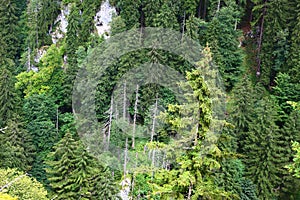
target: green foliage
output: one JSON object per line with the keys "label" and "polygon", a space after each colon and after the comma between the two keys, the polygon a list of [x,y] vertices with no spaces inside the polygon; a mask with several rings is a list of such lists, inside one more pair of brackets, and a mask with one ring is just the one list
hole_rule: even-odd
{"label": "green foliage", "polygon": [[0,157],[1,161],[0,166],[2,168],[16,168],[21,171],[27,171],[31,168],[32,160],[33,162],[34,150],[33,142],[31,135],[27,131],[22,120],[18,115],[14,115],[13,120],[9,119],[7,123],[7,127],[0,132]]}
{"label": "green foliage", "polygon": [[17,200],[17,198],[14,198],[7,194],[1,193],[0,194],[0,200]]}
{"label": "green foliage", "polygon": [[32,175],[36,178],[41,182],[45,184],[47,183],[43,162],[45,161],[47,155],[50,151],[53,145],[60,139],[58,131],[56,125],[56,121],[57,107],[54,102],[54,99],[48,96],[44,95],[33,95],[27,99],[24,103],[23,110],[25,114],[26,124],[27,124],[26,128],[33,138],[33,142],[36,150],[36,154],[31,171]]}
{"label": "green foliage", "polygon": [[8,58],[9,58],[15,61],[18,50],[19,44],[20,46],[18,39],[18,17],[16,16],[18,11],[17,9],[16,2],[15,0],[1,0],[0,3],[0,26],[1,28],[0,33],[0,37],[3,41],[5,44],[5,49],[6,53],[4,55]]}
{"label": "green foliage", "polygon": [[293,142],[292,144],[292,148],[294,152],[294,154],[293,163],[289,165],[287,165],[287,167],[290,173],[291,173],[298,178],[300,178],[300,146],[299,142]]}
{"label": "green foliage", "polygon": [[299,99],[300,95],[300,84],[298,83],[292,83],[291,81],[291,77],[287,74],[283,73],[279,73],[277,76],[275,81],[276,85],[273,89],[273,94],[276,100],[278,100],[278,103],[280,107],[283,112],[281,114],[281,121],[284,122],[286,121],[293,108],[292,107],[288,102],[289,101],[296,101]]}
{"label": "green foliage", "polygon": [[[193,99],[189,99],[189,103],[182,105],[170,105],[168,109],[168,113],[163,116],[168,124],[169,122],[172,128],[179,134],[187,138],[182,142],[189,145],[190,150],[180,152],[176,158],[176,163],[174,168],[170,170],[164,169],[160,170],[155,174],[155,178],[151,185],[153,189],[153,194],[158,195],[163,199],[168,199],[172,198],[181,199],[185,199],[189,198],[194,199],[202,198],[207,199],[231,199],[231,194],[218,187],[214,182],[214,172],[221,167],[220,162],[221,158],[224,156],[220,149],[210,140],[215,140],[211,135],[207,136],[211,122],[211,102],[209,98],[209,92],[208,87],[205,83],[202,76],[206,68],[209,68],[212,59],[208,47],[203,52],[204,58],[197,63],[196,62],[197,68],[187,73],[187,83],[192,89],[194,93],[189,95],[195,97],[195,102],[191,101]],[[184,114],[188,113],[193,116],[197,116],[196,122],[182,116],[173,115],[177,112]],[[202,146],[203,140],[207,137],[209,141],[213,143],[208,146]],[[187,127],[191,127],[191,132],[181,132]],[[205,150],[206,155],[203,155],[203,147]],[[200,117],[195,113],[201,113]],[[175,144],[173,145],[180,145],[180,142]]]}
{"label": "green foliage", "polygon": [[52,43],[51,36],[49,33],[53,26],[54,22],[58,15],[60,10],[60,4],[58,0],[51,0],[53,1],[45,0],[32,0],[28,2],[27,7],[27,22],[28,32],[27,43],[29,48],[30,46],[31,51],[35,52],[35,50],[43,46],[49,45]]}
{"label": "green foliage", "polygon": [[249,130],[245,139],[245,144],[243,148],[243,152],[245,156],[244,161],[247,167],[246,168],[247,177],[251,180],[257,185],[257,193],[259,198],[266,199],[270,199],[275,198],[276,194],[274,189],[277,188],[280,183],[280,177],[283,172],[281,166],[285,158],[283,152],[284,148],[280,145],[282,140],[277,124],[276,126],[277,116],[277,108],[274,103],[268,99],[262,99],[255,104],[255,111],[254,118],[249,126]]}
{"label": "green foliage", "polygon": [[15,92],[14,87],[14,79],[12,74],[8,67],[4,65],[5,66],[0,66],[0,127],[5,127],[7,120],[12,119],[13,113],[17,110],[17,106],[18,98]]}
{"label": "green foliage", "polygon": [[80,142],[74,140],[70,133],[66,133],[63,139],[54,146],[54,151],[49,154],[49,160],[45,162],[50,166],[46,169],[48,178],[52,189],[57,199],[76,199],[80,198],[91,199],[100,199],[104,198],[113,199],[116,197],[117,192],[112,179],[106,170],[102,169],[96,162],[95,158],[91,157]]}
{"label": "green foliage", "polygon": [[55,97],[57,102],[62,105],[63,93],[63,88],[62,90],[65,75],[62,69],[63,62],[62,57],[64,53],[64,45],[58,48],[54,45],[50,45],[52,46],[47,50],[46,56],[45,54],[41,59],[39,70],[38,72],[31,71],[27,72],[23,72],[17,75],[17,82],[15,85],[17,89],[21,90],[26,98],[27,98],[33,95],[37,95],[46,94]]}
{"label": "green foliage", "polygon": [[12,169],[8,168],[9,169],[0,169],[0,184],[1,192],[7,193],[13,197],[16,197],[17,199],[28,200],[38,199],[43,200],[48,200],[47,195],[47,191],[43,188],[42,184],[37,181],[36,179],[32,178],[29,174],[25,174],[22,172],[17,171],[16,169]]}
{"label": "green foliage", "polygon": [[232,5],[227,7],[223,7],[218,13],[212,20],[209,24],[207,32],[206,41],[212,49],[214,60],[219,67],[220,73],[222,74],[225,86],[226,86],[227,90],[231,90],[232,88],[237,82],[242,71],[241,67],[243,59],[243,54],[241,50],[238,46],[238,42],[237,38],[240,36],[240,32],[237,30],[235,30],[235,24],[238,19],[239,13]]}

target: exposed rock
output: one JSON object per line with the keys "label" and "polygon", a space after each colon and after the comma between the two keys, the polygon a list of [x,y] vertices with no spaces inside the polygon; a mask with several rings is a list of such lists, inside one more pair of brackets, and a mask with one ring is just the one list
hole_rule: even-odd
{"label": "exposed rock", "polygon": [[95,18],[94,18],[97,31],[99,35],[105,35],[103,36],[108,39],[111,26],[110,28],[110,23],[112,20],[113,15],[116,15],[116,9],[109,4],[109,0],[104,1],[102,4],[99,12],[97,12]]}
{"label": "exposed rock", "polygon": [[54,32],[51,33],[52,39],[52,41],[55,45],[59,39],[63,38],[67,31],[67,29],[68,23],[67,18],[70,12],[70,4],[68,5],[64,5],[64,6],[61,11],[61,13],[57,18],[54,23],[57,26]]}

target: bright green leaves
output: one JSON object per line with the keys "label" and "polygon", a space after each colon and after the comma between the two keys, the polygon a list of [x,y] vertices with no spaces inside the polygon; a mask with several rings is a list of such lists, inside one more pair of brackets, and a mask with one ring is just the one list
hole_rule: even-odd
{"label": "bright green leaves", "polygon": [[287,166],[287,167],[289,171],[290,172],[295,176],[298,178],[300,178],[300,146],[299,142],[293,142],[292,144],[292,148],[294,152],[294,154],[293,163]]}
{"label": "bright green leaves", "polygon": [[[47,200],[47,191],[43,188],[42,184],[37,181],[33,178],[28,175],[18,171],[14,169],[8,169],[0,169],[0,186],[1,192],[7,193],[8,194],[21,200],[31,200],[36,199],[43,200]],[[2,194],[0,192],[0,200]]]}
{"label": "bright green leaves", "polygon": [[62,67],[63,67],[63,59],[62,59],[64,52],[64,45],[58,48],[53,44],[47,51],[47,52],[41,59],[38,72],[31,71],[25,72],[20,73],[17,77],[17,83],[15,84],[16,88],[22,91],[26,99],[27,98],[31,97],[29,96],[45,94],[50,95],[54,97],[55,96],[57,101],[61,101],[62,97],[62,86],[64,79],[64,75]]}

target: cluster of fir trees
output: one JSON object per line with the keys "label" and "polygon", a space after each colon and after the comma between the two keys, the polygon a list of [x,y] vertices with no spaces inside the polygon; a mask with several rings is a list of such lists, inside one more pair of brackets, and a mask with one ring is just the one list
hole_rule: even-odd
{"label": "cluster of fir trees", "polygon": [[[134,181],[130,194],[135,199],[200,199],[298,199],[299,180],[285,168],[288,164],[297,176],[299,167],[295,158],[295,164],[289,165],[293,161],[291,141],[299,141],[299,110],[294,108],[292,102],[299,101],[300,92],[299,79],[299,13],[300,4],[296,1],[279,0],[269,1],[264,0],[242,1],[222,0],[200,1],[191,0],[185,1],[162,0],[158,1],[141,1],[115,0],[110,3],[116,7],[118,14],[111,23],[113,35],[132,28],[157,27],[170,28],[192,38],[210,49],[199,63],[199,67],[209,65],[212,61],[219,66],[229,100],[228,119],[218,142],[205,157],[199,155],[210,121],[209,93],[202,79],[199,70],[179,57],[164,51],[155,49],[129,53],[121,57],[107,70],[106,75],[100,80],[96,95],[96,108],[99,122],[104,124],[108,121],[112,124],[111,131],[111,144],[126,148],[123,138],[113,137],[121,132],[113,125],[115,120],[106,113],[111,107],[111,91],[121,76],[129,70],[146,62],[158,62],[168,65],[186,75],[188,84],[192,86],[198,105],[177,105],[173,93],[156,85],[141,86],[136,95],[139,101],[134,96],[128,105],[129,117],[142,127],[152,122],[150,106],[160,97],[167,108],[165,123],[168,125],[161,130],[156,130],[151,142],[147,139],[136,139],[134,148],[128,148],[129,154],[139,153],[146,142],[154,155],[160,146],[171,148],[170,137],[179,133],[180,124],[187,126],[185,119],[177,116],[175,112],[191,111],[204,111],[205,115],[199,118],[197,135],[186,150],[172,158],[168,166],[156,172],[124,173]],[[76,132],[71,106],[71,95],[76,72],[91,48],[101,46],[103,39],[95,34],[93,18],[102,1],[76,0],[52,1],[46,0],[25,2],[17,0],[3,0],[0,5],[0,68],[1,72],[0,87],[0,138],[0,167],[5,170],[2,175],[12,181],[14,176],[22,176],[22,172],[9,171],[13,168],[28,173],[39,181],[47,188],[49,197],[61,199],[112,199],[117,198],[118,189],[110,171],[99,164],[97,160],[86,151]],[[55,20],[60,12],[60,8],[68,3],[70,8],[68,19],[67,35],[56,44],[52,44],[50,33],[56,28]],[[257,32],[254,38],[247,39],[246,48],[240,48],[238,39],[242,34],[239,29],[246,20]],[[0,191],[20,199],[25,193],[22,185],[18,190],[11,186],[9,190]],[[41,47],[48,50],[39,62],[35,63],[34,56]],[[39,184],[36,189],[41,191],[39,198],[46,194]],[[35,185],[36,179],[30,178],[28,185]],[[38,72],[30,71],[33,65],[39,68]],[[113,174],[122,174],[121,168]],[[134,139],[128,139],[128,143],[133,143]],[[121,181],[121,177],[115,176],[116,180]],[[68,59],[64,63],[64,55]],[[297,150],[297,142],[293,146]],[[5,198],[11,198],[4,194]]]}

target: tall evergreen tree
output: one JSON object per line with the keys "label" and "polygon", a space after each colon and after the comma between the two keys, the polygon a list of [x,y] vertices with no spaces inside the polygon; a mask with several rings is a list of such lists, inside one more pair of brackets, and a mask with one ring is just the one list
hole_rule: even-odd
{"label": "tall evergreen tree", "polygon": [[253,183],[257,185],[257,193],[259,198],[264,199],[271,199],[275,198],[277,194],[276,189],[280,184],[280,177],[282,174],[282,170],[281,165],[284,161],[283,162],[284,157],[283,150],[284,150],[281,146],[281,137],[276,121],[278,120],[277,109],[278,109],[272,101],[268,99],[264,98],[255,104],[255,117],[249,127],[249,131],[245,140],[245,144],[243,148],[243,151],[245,155],[244,161],[246,165],[246,169],[247,177],[254,182]]}
{"label": "tall evergreen tree", "polygon": [[238,38],[240,34],[235,28],[236,21],[239,20],[239,11],[233,6],[231,5],[226,7],[221,8],[220,10],[212,20],[209,24],[207,32],[206,42],[211,46],[215,63],[219,66],[220,73],[222,74],[224,81],[227,90],[231,90],[236,83],[242,71],[241,67],[243,58],[243,54],[241,50],[238,46]]}
{"label": "tall evergreen tree", "polygon": [[[17,96],[14,90],[14,81],[13,76],[7,65],[1,65],[0,68],[0,127],[4,127],[9,119],[12,119],[13,114],[16,110]],[[0,61],[1,63],[1,59],[0,57]]]}
{"label": "tall evergreen tree", "polygon": [[28,171],[31,167],[33,161],[34,155],[34,148],[32,138],[30,134],[27,131],[22,121],[21,117],[14,113],[13,119],[9,119],[7,123],[7,128],[3,129],[0,135],[0,157],[1,161],[0,166],[2,168],[16,168],[21,171]]}
{"label": "tall evergreen tree", "polygon": [[16,60],[16,56],[18,51],[19,44],[18,37],[18,23],[17,10],[18,12],[16,5],[15,0],[1,0],[0,3],[0,26],[1,28],[0,33],[0,37],[3,41],[5,44],[5,53],[4,55],[8,58],[13,59],[11,60]]}
{"label": "tall evergreen tree", "polygon": [[[55,195],[57,195],[57,199],[94,199],[103,199],[101,198],[115,199],[117,193],[111,181],[111,178],[106,177],[108,174],[103,171],[99,170],[98,166],[94,157],[90,156],[81,143],[73,139],[73,137],[68,131],[62,140],[55,145],[54,151],[49,154],[49,161],[45,162],[50,166],[46,170],[49,181]],[[106,191],[111,188],[113,190]]]}

